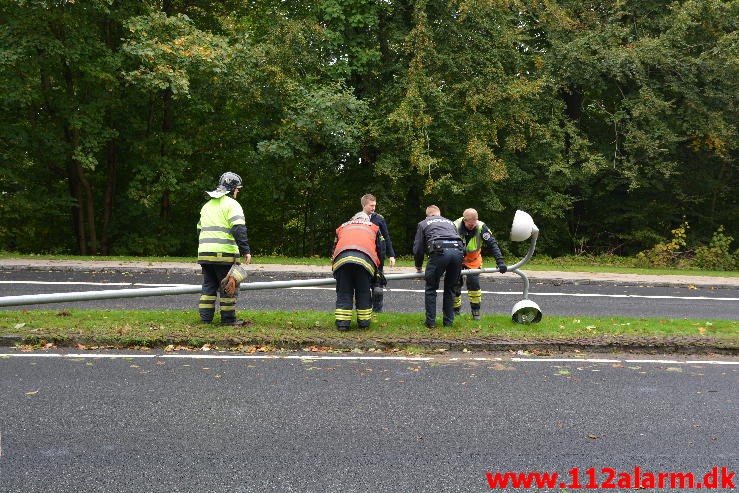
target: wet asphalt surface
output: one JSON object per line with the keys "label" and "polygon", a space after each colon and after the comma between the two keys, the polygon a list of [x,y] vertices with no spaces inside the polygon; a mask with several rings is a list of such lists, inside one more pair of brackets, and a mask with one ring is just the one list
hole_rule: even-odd
{"label": "wet asphalt surface", "polygon": [[[621,285],[610,282],[585,284],[541,282],[532,280],[528,296],[539,305],[546,316],[631,316],[739,320],[739,289],[731,287],[713,288],[709,286],[690,287],[673,285]],[[11,296],[27,294],[138,288],[167,285],[184,285],[199,286],[202,277],[196,273],[93,271],[24,271],[0,271],[0,296]],[[245,290],[240,293],[239,308],[261,310],[334,310],[335,292],[332,285],[305,288]],[[28,309],[101,308],[112,309],[192,310],[197,301],[197,294],[178,295],[33,305],[22,307]],[[509,314],[513,305],[522,298],[523,283],[520,279],[498,277],[494,275],[482,275],[481,286],[483,293],[482,314]],[[389,312],[408,313],[423,313],[423,282],[419,280],[392,280],[385,298],[385,310]],[[273,274],[255,273],[246,282],[265,282],[312,278],[316,276],[296,275],[287,273]],[[462,304],[468,313],[466,297]],[[2,309],[18,309],[18,307],[3,307]]]}
{"label": "wet asphalt surface", "polygon": [[[715,467],[738,470],[739,367],[695,362],[564,362],[496,360],[432,361],[281,359],[183,359],[137,352],[120,359],[85,357],[0,357],[0,492],[459,492],[490,491],[486,472],[558,472],[560,487],[569,487],[576,472],[583,487],[589,483],[588,468],[594,468],[597,484],[606,484],[610,470],[632,475],[637,468],[655,475],[663,471],[693,473],[700,480]],[[562,491],[532,487],[524,489],[498,488],[494,491]]]}

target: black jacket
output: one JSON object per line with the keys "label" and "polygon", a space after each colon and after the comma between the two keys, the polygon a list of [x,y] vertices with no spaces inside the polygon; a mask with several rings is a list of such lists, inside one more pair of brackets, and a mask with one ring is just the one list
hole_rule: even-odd
{"label": "black jacket", "polygon": [[413,250],[415,265],[418,270],[422,267],[425,253],[428,249],[430,244],[435,240],[457,240],[461,242],[460,236],[458,234],[454,223],[450,220],[441,216],[436,215],[434,216],[429,216],[418,223],[417,229],[414,241]]}
{"label": "black jacket", "polygon": [[383,216],[377,213],[371,213],[370,216],[370,221],[375,224],[380,228],[380,232],[383,237],[385,241],[386,257],[395,257],[395,254],[390,237],[388,228],[385,220]]}

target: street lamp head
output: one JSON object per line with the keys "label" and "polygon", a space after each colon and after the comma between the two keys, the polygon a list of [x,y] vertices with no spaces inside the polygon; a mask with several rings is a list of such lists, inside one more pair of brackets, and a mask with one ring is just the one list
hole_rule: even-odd
{"label": "street lamp head", "polygon": [[512,241],[524,241],[531,237],[534,234],[538,234],[538,230],[531,216],[527,213],[521,210],[517,210],[514,217],[510,237]]}
{"label": "street lamp head", "polygon": [[542,316],[542,311],[536,303],[528,299],[524,299],[515,304],[512,310],[512,322],[520,324],[528,324],[541,322]]}

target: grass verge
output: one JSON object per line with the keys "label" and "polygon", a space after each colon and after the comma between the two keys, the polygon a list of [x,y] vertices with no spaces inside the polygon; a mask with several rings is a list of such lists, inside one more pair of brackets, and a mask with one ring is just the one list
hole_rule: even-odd
{"label": "grass verge", "polygon": [[282,349],[366,350],[415,352],[454,350],[497,350],[517,348],[545,348],[565,350],[580,347],[594,349],[630,350],[661,349],[673,351],[739,353],[739,322],[722,320],[659,319],[617,317],[546,317],[537,325],[516,325],[505,315],[486,315],[479,321],[472,321],[468,314],[458,317],[453,327],[428,330],[422,326],[422,314],[376,313],[370,330],[358,330],[354,324],[349,332],[335,330],[333,313],[316,311],[280,311],[274,312],[241,310],[238,315],[247,323],[242,328],[199,324],[191,311],[66,310],[60,311],[0,311],[0,344],[33,348],[53,346],[75,347],[158,348],[192,348],[213,347],[243,351]]}

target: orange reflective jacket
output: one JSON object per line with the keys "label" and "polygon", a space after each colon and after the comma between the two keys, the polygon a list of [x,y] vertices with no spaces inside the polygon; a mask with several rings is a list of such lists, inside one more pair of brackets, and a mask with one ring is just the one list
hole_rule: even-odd
{"label": "orange reflective jacket", "polygon": [[333,260],[341,253],[348,250],[355,250],[365,254],[372,260],[377,268],[380,264],[380,259],[377,252],[376,239],[379,228],[376,224],[371,223],[367,221],[351,221],[341,225],[336,231],[338,240],[333,253]]}

